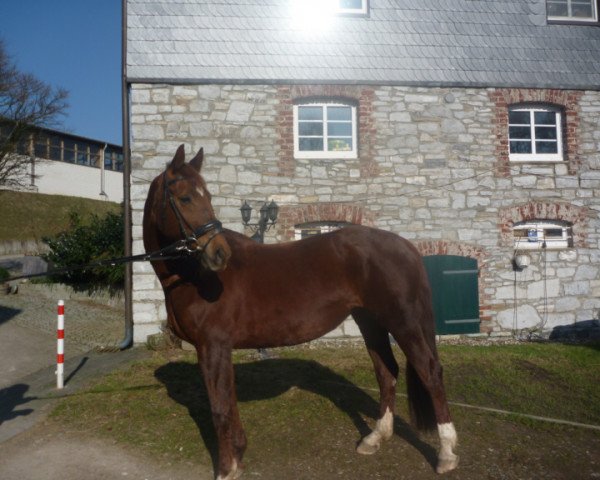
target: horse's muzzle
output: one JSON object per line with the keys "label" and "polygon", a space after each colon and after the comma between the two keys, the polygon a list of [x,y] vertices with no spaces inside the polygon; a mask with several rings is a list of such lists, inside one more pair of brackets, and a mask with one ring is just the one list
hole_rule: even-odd
{"label": "horse's muzzle", "polygon": [[217,233],[202,249],[201,261],[204,267],[216,272],[221,271],[225,269],[231,256],[231,250],[223,235]]}

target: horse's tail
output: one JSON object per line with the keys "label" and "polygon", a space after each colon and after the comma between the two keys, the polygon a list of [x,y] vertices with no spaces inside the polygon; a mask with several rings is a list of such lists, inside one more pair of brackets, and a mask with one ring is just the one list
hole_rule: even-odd
{"label": "horse's tail", "polygon": [[432,399],[430,394],[424,385],[411,363],[407,361],[406,370],[406,378],[408,399],[410,415],[412,424],[419,430],[428,431],[434,430],[437,425]]}

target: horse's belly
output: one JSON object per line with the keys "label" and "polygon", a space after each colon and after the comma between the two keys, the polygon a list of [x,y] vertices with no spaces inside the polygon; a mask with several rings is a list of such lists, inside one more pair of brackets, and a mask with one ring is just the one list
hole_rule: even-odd
{"label": "horse's belly", "polygon": [[296,311],[292,309],[265,316],[258,328],[249,329],[245,335],[240,335],[234,348],[261,348],[296,345],[317,339],[333,330],[345,320],[350,313],[350,306],[338,304],[308,311]]}

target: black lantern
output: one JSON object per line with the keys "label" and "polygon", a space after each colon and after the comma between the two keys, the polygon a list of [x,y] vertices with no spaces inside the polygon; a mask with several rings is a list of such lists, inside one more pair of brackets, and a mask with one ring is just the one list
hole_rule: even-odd
{"label": "black lantern", "polygon": [[273,200],[268,204],[265,202],[259,210],[259,219],[257,223],[249,223],[251,218],[252,208],[245,200],[240,210],[243,224],[248,227],[252,228],[254,232],[251,238],[260,243],[264,243],[264,232],[271,228],[276,222],[278,214],[278,206]]}
{"label": "black lantern", "polygon": [[243,205],[240,209],[242,218],[244,225],[248,225],[249,220],[250,222],[252,208],[250,207],[246,201],[245,200]]}

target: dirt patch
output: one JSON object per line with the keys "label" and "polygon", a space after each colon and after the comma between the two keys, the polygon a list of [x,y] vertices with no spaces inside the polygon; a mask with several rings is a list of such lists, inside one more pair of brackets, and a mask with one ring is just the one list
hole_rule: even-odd
{"label": "dirt patch", "polygon": [[4,480],[111,480],[115,479],[148,480],[208,480],[213,478],[210,470],[200,466],[181,462],[175,465],[167,458],[154,458],[104,439],[95,438],[87,433],[62,430],[61,425],[51,422],[45,422],[2,444],[0,452],[0,477]]}

